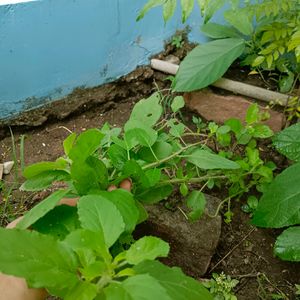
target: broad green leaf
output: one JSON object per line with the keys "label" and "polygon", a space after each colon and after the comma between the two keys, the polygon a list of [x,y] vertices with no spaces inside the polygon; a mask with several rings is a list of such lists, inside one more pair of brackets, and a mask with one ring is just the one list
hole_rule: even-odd
{"label": "broad green leaf", "polygon": [[204,16],[204,23],[207,23],[218,10],[224,5],[225,1],[225,0],[210,1],[204,0],[197,0],[201,10],[202,16]]}
{"label": "broad green leaf", "polygon": [[91,191],[100,189],[101,186],[99,180],[100,180],[99,175],[99,171],[100,165],[99,168],[95,168],[86,162],[84,161],[79,161],[77,160],[72,163],[71,170],[71,172],[72,182],[77,191],[79,195],[83,195],[87,194]]}
{"label": "broad green leaf", "polygon": [[291,160],[298,161],[300,160],[300,123],[297,123],[287,128],[275,135],[273,139],[273,144],[278,152],[279,152],[287,157]]}
{"label": "broad green leaf", "polygon": [[138,221],[139,217],[139,212],[132,194],[125,190],[121,189],[119,189],[109,192],[104,191],[99,193],[98,192],[98,196],[103,198],[113,203],[117,208],[121,214],[123,218],[125,225],[125,231],[131,233],[134,229]]}
{"label": "broad green leaf", "polygon": [[275,254],[283,260],[293,261],[296,262],[300,262],[300,226],[296,227],[291,227],[285,230],[277,239],[275,244],[274,249]]}
{"label": "broad green leaf", "polygon": [[233,38],[240,37],[240,35],[234,28],[224,25],[217,24],[217,23],[210,22],[201,26],[201,31],[207,36],[214,39]]}
{"label": "broad green leaf", "polygon": [[156,279],[151,276],[147,274],[143,274],[130,277],[126,279],[126,280],[122,282],[122,287],[126,290],[133,300],[151,300],[155,299],[164,300],[173,300],[167,293],[165,289],[160,285]]}
{"label": "broad green leaf", "polygon": [[187,201],[187,206],[192,210],[188,215],[189,219],[192,221],[197,221],[203,215],[205,208],[206,204],[206,200],[205,197],[203,193],[199,191],[192,191],[189,195],[186,201]]}
{"label": "broad green leaf", "polygon": [[116,169],[121,170],[124,166],[125,163],[128,159],[127,155],[127,151],[123,148],[116,144],[113,144],[108,150],[108,155],[110,159],[112,164]]}
{"label": "broad green leaf", "polygon": [[229,126],[231,129],[236,135],[240,133],[243,127],[243,126],[240,120],[238,119],[233,118],[229,119],[225,121],[225,125]]}
{"label": "broad green leaf", "polygon": [[85,161],[87,157],[93,154],[100,146],[101,141],[104,136],[99,129],[89,129],[78,136],[72,148],[69,152],[69,158],[74,161],[78,160],[81,161]]}
{"label": "broad green leaf", "polygon": [[64,300],[75,300],[73,299],[80,300],[94,300],[98,292],[98,288],[97,285],[89,282],[85,282],[81,281],[64,297]]}
{"label": "broad green leaf", "polygon": [[77,136],[76,133],[73,133],[71,134],[64,140],[63,145],[65,154],[68,156],[73,146]]}
{"label": "broad green leaf", "polygon": [[134,267],[134,271],[135,271],[139,274],[148,274],[155,278],[165,289],[172,300],[213,300],[213,297],[203,285],[198,281],[192,278],[185,275],[180,269],[176,267],[170,268],[157,261],[146,261]]}
{"label": "broad green leaf", "polygon": [[78,204],[78,209],[79,219],[83,228],[93,231],[103,231],[104,236],[107,247],[112,246],[123,232],[125,228],[125,226],[122,215],[115,205],[110,201],[100,196],[96,195],[88,195],[80,198]]}
{"label": "broad green leaf", "polygon": [[259,121],[259,108],[257,103],[253,103],[248,107],[246,115],[246,121],[248,125],[255,123]]}
{"label": "broad green leaf", "polygon": [[132,265],[136,265],[140,263],[145,260],[153,260],[157,258],[158,257],[167,257],[169,252],[169,244],[159,238],[151,236],[147,236],[140,239],[133,244],[131,246],[126,252],[126,261]]}
{"label": "broad green leaf", "polygon": [[161,170],[159,169],[153,168],[155,169],[150,169],[146,171],[145,170],[145,175],[141,180],[142,187],[147,189],[148,188],[153,187],[160,181],[161,177]]}
{"label": "broad green leaf", "polygon": [[174,123],[176,122],[172,119],[170,119],[167,123],[170,128],[169,133],[171,135],[178,138],[182,136],[184,133],[185,129],[185,125],[182,123]]}
{"label": "broad green leaf", "polygon": [[294,79],[294,74],[291,72],[289,72],[288,75],[284,76],[281,77],[278,83],[280,90],[281,93],[288,93],[291,89],[293,87]]}
{"label": "broad green leaf", "polygon": [[[173,150],[172,146],[168,143],[164,141],[157,141],[152,147],[152,151],[151,150],[150,148],[143,147],[138,153],[139,157],[144,160],[148,162],[153,162],[157,160],[155,159],[161,160],[171,155],[173,151]],[[152,152],[153,150],[154,153],[156,157],[157,158],[155,158]]]}
{"label": "broad green leaf", "polygon": [[163,16],[165,23],[174,15],[176,9],[177,1],[178,0],[166,0],[163,6]]}
{"label": "broad green leaf", "polygon": [[245,43],[243,39],[231,38],[226,39],[222,39],[206,43],[206,44],[198,46],[191,51],[182,62],[176,75],[175,91],[184,92],[192,91],[206,87],[222,77],[234,60],[238,58],[243,52],[245,47]]}
{"label": "broad green leaf", "polygon": [[120,130],[122,129],[117,127],[111,128],[110,128],[109,124],[106,122],[102,127],[100,131],[101,131],[102,134],[104,134],[104,136],[102,140],[101,141],[101,147],[109,147],[113,141],[113,138],[118,138],[122,130]]}
{"label": "broad green leaf", "polygon": [[259,227],[278,228],[298,224],[300,224],[300,162],[289,167],[276,177],[272,183],[266,187],[260,200],[256,211],[255,211],[252,223]]}
{"label": "broad green leaf", "polygon": [[28,179],[21,185],[20,190],[25,191],[37,191],[45,189],[52,185],[54,181],[66,181],[70,180],[70,176],[68,172],[61,170],[57,170],[55,171],[45,171]]}
{"label": "broad green leaf", "polygon": [[156,142],[157,138],[157,132],[153,129],[149,127],[144,126],[141,124],[135,124],[135,128],[130,129],[126,130],[125,135],[125,140],[127,144],[129,150],[136,146],[138,144],[143,146],[150,147]]}
{"label": "broad green leaf", "polygon": [[131,122],[135,121],[134,125],[138,123],[142,124],[146,127],[153,127],[157,122],[160,118],[163,111],[162,106],[160,103],[160,95],[157,93],[152,94],[149,98],[140,100],[138,103],[136,103],[134,107],[130,116],[130,118],[126,124],[125,125],[125,132],[127,127],[131,129],[135,127],[130,124]]}
{"label": "broad green leaf", "polygon": [[40,162],[29,166],[24,169],[23,176],[27,179],[28,179],[47,171],[52,171],[65,170],[67,165],[67,161],[62,158],[58,158],[55,162]]}
{"label": "broad green leaf", "polygon": [[26,229],[43,217],[57,205],[62,198],[66,196],[69,192],[69,190],[58,190],[49,196],[44,200],[38,204],[25,214],[22,220],[18,223],[16,227],[20,229]]}
{"label": "broad green leaf", "polygon": [[197,149],[191,153],[187,155],[183,155],[183,157],[185,157],[187,161],[193,164],[202,169],[210,170],[211,169],[237,169],[241,167],[237,164],[237,163],[222,157],[216,154],[208,152],[208,151],[200,149]]}
{"label": "broad green leaf", "polygon": [[145,14],[151,9],[157,6],[163,5],[165,2],[165,0],[148,0],[148,1],[142,9],[139,14],[136,20],[136,21],[140,21],[143,17],[144,19]]}
{"label": "broad green leaf", "polygon": [[268,138],[274,135],[273,131],[271,130],[269,126],[261,124],[255,124],[253,127],[254,131],[253,133],[253,137],[258,138]]}
{"label": "broad green leaf", "polygon": [[194,7],[194,0],[181,0],[182,16],[182,23],[185,23],[187,19],[190,15]]}
{"label": "broad green leaf", "polygon": [[115,283],[111,283],[109,286],[104,289],[104,293],[106,297],[105,299],[108,300],[133,300],[133,298],[131,296],[122,285]]}
{"label": "broad green leaf", "polygon": [[34,231],[14,229],[6,229],[0,228],[0,272],[11,275],[27,279],[32,288],[51,287],[63,288],[66,287],[71,288],[78,282],[77,271],[77,261],[73,252],[65,245],[49,236],[43,235]]}
{"label": "broad green leaf", "polygon": [[173,192],[173,188],[172,185],[163,185],[165,186],[160,186],[154,187],[150,189],[146,190],[141,193],[136,195],[136,198],[143,203],[150,204],[154,204],[162,200],[167,198]]}
{"label": "broad green leaf", "polygon": [[178,112],[181,108],[183,108],[185,104],[184,100],[182,96],[176,96],[173,100],[171,106],[171,108],[174,113]]}
{"label": "broad green leaf", "polygon": [[95,255],[90,255],[90,251],[93,250],[99,255],[107,261],[111,261],[111,256],[105,243],[105,240],[103,232],[100,228],[96,232],[84,229],[77,229],[79,230],[72,231],[66,238],[63,242],[75,251],[81,259],[81,264],[85,267],[95,262]]}
{"label": "broad green leaf", "polygon": [[106,167],[104,163],[99,159],[93,156],[89,156],[86,160],[86,164],[94,171],[95,177],[95,178],[99,184],[100,188],[103,189],[107,189],[108,185],[108,172]]}
{"label": "broad green leaf", "polygon": [[31,227],[34,230],[44,234],[48,234],[60,240],[64,239],[66,235],[78,228],[79,228],[80,224],[78,220],[77,209],[76,207],[72,207],[67,205],[59,205],[50,211],[43,217],[36,221]]}
{"label": "broad green leaf", "polygon": [[249,16],[249,12],[244,10],[238,10],[240,11],[233,10],[229,10],[224,13],[224,16],[225,20],[238,30],[245,35],[249,36],[253,34],[254,29],[253,27],[251,18]]}

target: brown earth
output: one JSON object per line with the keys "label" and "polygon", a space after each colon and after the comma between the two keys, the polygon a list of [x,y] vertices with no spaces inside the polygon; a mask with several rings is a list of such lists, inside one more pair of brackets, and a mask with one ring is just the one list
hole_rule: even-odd
{"label": "brown earth", "polygon": [[[158,72],[153,73],[147,68],[143,68],[137,71],[140,76],[131,75],[114,83],[100,88],[102,92],[95,88],[94,92],[110,102],[94,100],[88,96],[82,90],[80,96],[82,100],[80,105],[74,100],[74,110],[69,105],[56,103],[53,107],[41,110],[41,116],[45,117],[43,121],[35,123],[36,127],[28,127],[29,123],[25,121],[21,127],[16,123],[13,130],[18,154],[20,143],[20,135],[25,134],[24,156],[26,165],[43,160],[53,160],[63,154],[62,142],[68,135],[70,131],[79,133],[89,128],[100,127],[107,121],[114,126],[122,126],[129,116],[134,103],[139,99],[151,94],[155,89],[153,81],[161,88],[165,88],[169,83],[162,80],[167,76]],[[228,224],[223,223],[221,237],[217,250],[205,278],[209,278],[212,272],[223,272],[241,281],[236,290],[237,298],[243,300],[268,299],[296,299],[294,295],[294,284],[300,284],[300,264],[283,262],[272,255],[272,248],[279,231],[252,228],[249,217],[240,210],[241,202],[233,202],[234,215],[232,223]],[[31,194],[20,193],[16,189],[6,200],[1,193],[0,208],[2,212],[0,216],[2,225],[23,213],[41,199],[42,195],[35,196]],[[12,142],[10,136],[0,140],[0,161],[6,161],[12,159]],[[190,257],[182,256],[182,267],[192,263]],[[14,174],[5,177],[7,186],[10,186],[15,179]],[[187,111],[184,118],[190,121],[192,113]],[[222,191],[218,191],[217,195],[220,199],[224,198]],[[273,294],[283,293],[281,298],[274,298]],[[37,112],[27,115],[30,120]],[[3,127],[3,133],[7,134],[7,129]],[[191,266],[191,273],[195,274],[193,266]],[[144,76],[144,72],[151,75]],[[184,268],[189,273],[188,268]]]}

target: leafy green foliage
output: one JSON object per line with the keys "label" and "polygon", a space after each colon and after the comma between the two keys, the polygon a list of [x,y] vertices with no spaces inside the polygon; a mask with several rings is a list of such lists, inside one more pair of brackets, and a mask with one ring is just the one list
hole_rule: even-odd
{"label": "leafy green foliage", "polygon": [[175,91],[191,91],[205,87],[219,79],[226,71],[235,59],[239,57],[243,53],[245,45],[243,39],[233,38],[225,39],[218,40],[198,46],[188,54],[181,64],[175,78]]}
{"label": "leafy green foliage", "polygon": [[188,216],[191,221],[195,221],[199,219],[203,214],[205,209],[206,203],[205,195],[202,192],[198,191],[192,191],[187,199],[187,206],[192,210],[188,215]]}
{"label": "leafy green foliage", "polygon": [[277,150],[278,151],[282,154],[289,158],[291,160],[295,161],[299,161],[300,159],[300,123],[297,123],[285,129],[276,135],[273,139],[273,144]]}
{"label": "leafy green foliage", "polygon": [[299,199],[300,195],[300,164],[298,163],[291,166],[278,175],[270,185],[268,185],[264,192],[262,197],[259,202],[257,209],[254,214],[253,221],[256,226],[274,228],[279,228],[292,225],[299,224],[300,222],[299,212],[300,208],[300,203]]}
{"label": "leafy green foliage", "polygon": [[274,251],[277,256],[284,260],[299,262],[300,260],[300,228],[299,226],[297,227],[291,227],[285,230],[277,239],[274,247]]}
{"label": "leafy green foliage", "polygon": [[237,298],[234,294],[233,292],[233,288],[240,282],[236,279],[232,279],[229,275],[226,275],[222,272],[221,274],[213,273],[212,277],[213,277],[210,281],[206,282],[205,285],[210,291],[213,295],[215,300],[216,299],[233,300],[237,300]]}

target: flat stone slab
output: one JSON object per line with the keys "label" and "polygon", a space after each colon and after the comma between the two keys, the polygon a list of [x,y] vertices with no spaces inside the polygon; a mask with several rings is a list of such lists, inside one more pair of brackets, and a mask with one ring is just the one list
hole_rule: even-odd
{"label": "flat stone slab", "polygon": [[[246,114],[247,109],[253,102],[249,101],[242,97],[234,95],[230,96],[225,96],[216,94],[206,89],[207,90],[196,91],[198,92],[186,93],[184,96],[186,102],[186,106],[190,109],[196,112],[205,119],[209,121],[214,121],[217,123],[224,123],[224,121],[230,118],[236,118],[241,120],[241,122],[244,122]],[[267,125],[275,132],[281,131],[283,123],[285,119],[283,114],[279,112],[272,110],[268,110],[270,114],[271,118],[263,123]],[[266,110],[264,107],[260,106],[260,110]]]}
{"label": "flat stone slab", "polygon": [[[220,238],[221,230],[221,217],[211,218],[205,213],[200,220],[192,223],[188,221],[182,212],[178,208],[175,212],[167,209],[161,204],[151,206],[147,206],[147,210],[149,214],[149,219],[138,227],[138,234],[158,236],[170,244],[170,253],[168,258],[161,260],[168,265],[181,267],[186,274],[199,278],[205,274],[209,266],[211,259],[214,254]],[[214,214],[220,201],[218,198],[206,195],[207,203],[206,209],[210,214]],[[180,208],[185,210],[185,206]]]}

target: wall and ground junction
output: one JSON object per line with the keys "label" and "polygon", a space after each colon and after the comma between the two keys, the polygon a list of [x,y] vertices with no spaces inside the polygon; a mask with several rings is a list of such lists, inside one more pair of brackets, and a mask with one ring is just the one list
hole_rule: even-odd
{"label": "wall and ground junction", "polygon": [[[148,64],[150,56],[163,50],[164,41],[171,37],[177,30],[185,27],[181,24],[180,8],[173,19],[165,25],[163,21],[161,8],[154,9],[148,13],[144,19],[139,22],[135,21],[138,12],[146,1],[135,0],[0,0],[0,120],[12,118],[20,113],[43,105],[52,101],[60,99],[71,93],[77,87],[94,87],[114,80],[121,76],[126,75],[140,65]],[[198,6],[196,7],[188,23],[192,28],[189,37],[191,41],[204,42],[205,38],[199,31],[201,20]]]}

